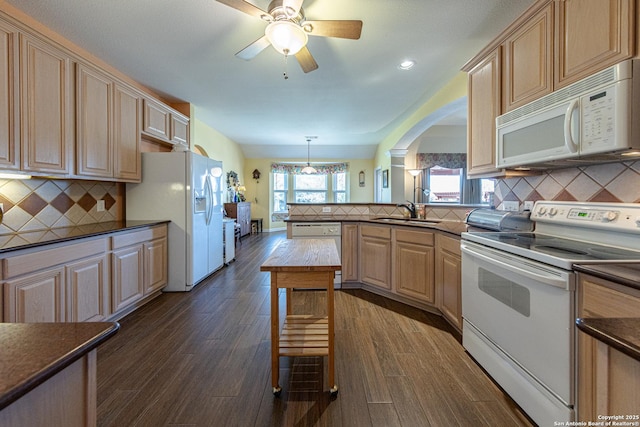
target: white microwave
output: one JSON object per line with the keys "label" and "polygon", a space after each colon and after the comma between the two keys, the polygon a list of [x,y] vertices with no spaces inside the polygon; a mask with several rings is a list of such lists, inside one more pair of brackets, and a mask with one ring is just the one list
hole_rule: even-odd
{"label": "white microwave", "polygon": [[627,157],[640,156],[640,60],[627,60],[498,117],[496,121],[496,167],[501,168],[517,168],[522,169],[564,167],[575,165],[621,160]]}

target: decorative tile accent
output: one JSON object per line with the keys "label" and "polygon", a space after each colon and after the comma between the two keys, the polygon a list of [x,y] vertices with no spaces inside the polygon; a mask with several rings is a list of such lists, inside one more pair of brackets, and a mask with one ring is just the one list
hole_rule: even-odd
{"label": "decorative tile accent", "polygon": [[[496,180],[495,193],[496,201],[500,209],[503,200],[516,200],[520,202],[527,200],[541,200],[608,202],[640,203],[640,161],[631,161],[587,166],[548,171],[536,176]],[[528,184],[534,190],[531,192],[523,191],[524,183]]]}
{"label": "decorative tile accent", "polygon": [[[29,231],[44,230],[48,232],[53,228],[113,221],[123,219],[118,217],[120,209],[117,199],[118,185],[124,185],[109,182],[62,180],[33,179],[29,180],[0,180],[0,201],[4,208],[4,217],[3,222],[0,226],[0,236],[23,231]],[[97,202],[101,198],[105,203],[105,211],[97,213]]]}

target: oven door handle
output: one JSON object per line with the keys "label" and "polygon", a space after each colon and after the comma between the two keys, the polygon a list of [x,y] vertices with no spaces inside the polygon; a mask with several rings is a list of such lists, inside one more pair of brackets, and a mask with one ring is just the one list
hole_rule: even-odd
{"label": "oven door handle", "polygon": [[[549,269],[545,275],[545,270],[535,268],[538,271],[532,271],[536,266],[530,266],[531,269],[522,268],[502,261],[495,257],[484,254],[474,249],[463,243],[461,246],[462,251],[472,256],[516,274],[531,278],[543,283],[549,285],[570,290],[572,286],[571,282],[568,278],[568,274],[555,274]],[[501,255],[515,261],[505,254],[501,254]]]}

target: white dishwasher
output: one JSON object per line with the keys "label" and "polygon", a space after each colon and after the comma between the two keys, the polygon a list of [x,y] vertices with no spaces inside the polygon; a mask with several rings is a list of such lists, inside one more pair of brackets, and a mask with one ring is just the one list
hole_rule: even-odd
{"label": "white dishwasher", "polygon": [[[335,241],[340,259],[341,259],[341,223],[337,222],[295,222],[291,224],[291,235],[292,239],[301,238],[328,239],[332,239]],[[334,282],[334,289],[341,289],[341,271],[336,271]]]}

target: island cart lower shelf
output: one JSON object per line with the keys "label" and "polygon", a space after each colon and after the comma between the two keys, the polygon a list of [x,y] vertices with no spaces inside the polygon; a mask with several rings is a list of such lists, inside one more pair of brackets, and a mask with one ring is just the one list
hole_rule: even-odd
{"label": "island cart lower shelf", "polygon": [[[339,391],[334,379],[334,280],[335,271],[340,270],[340,262],[335,241],[323,239],[298,239],[282,241],[274,250],[270,256],[261,266],[259,270],[271,272],[271,329],[272,383],[274,395],[279,396],[281,391],[279,383],[279,356],[301,356],[305,357],[324,356],[328,357],[328,380],[331,386],[330,391],[333,396]],[[291,301],[292,288],[301,289],[323,289],[327,291],[327,316],[321,316],[292,314]],[[280,324],[278,295],[281,288],[286,288],[286,314],[282,331],[278,330]]]}

